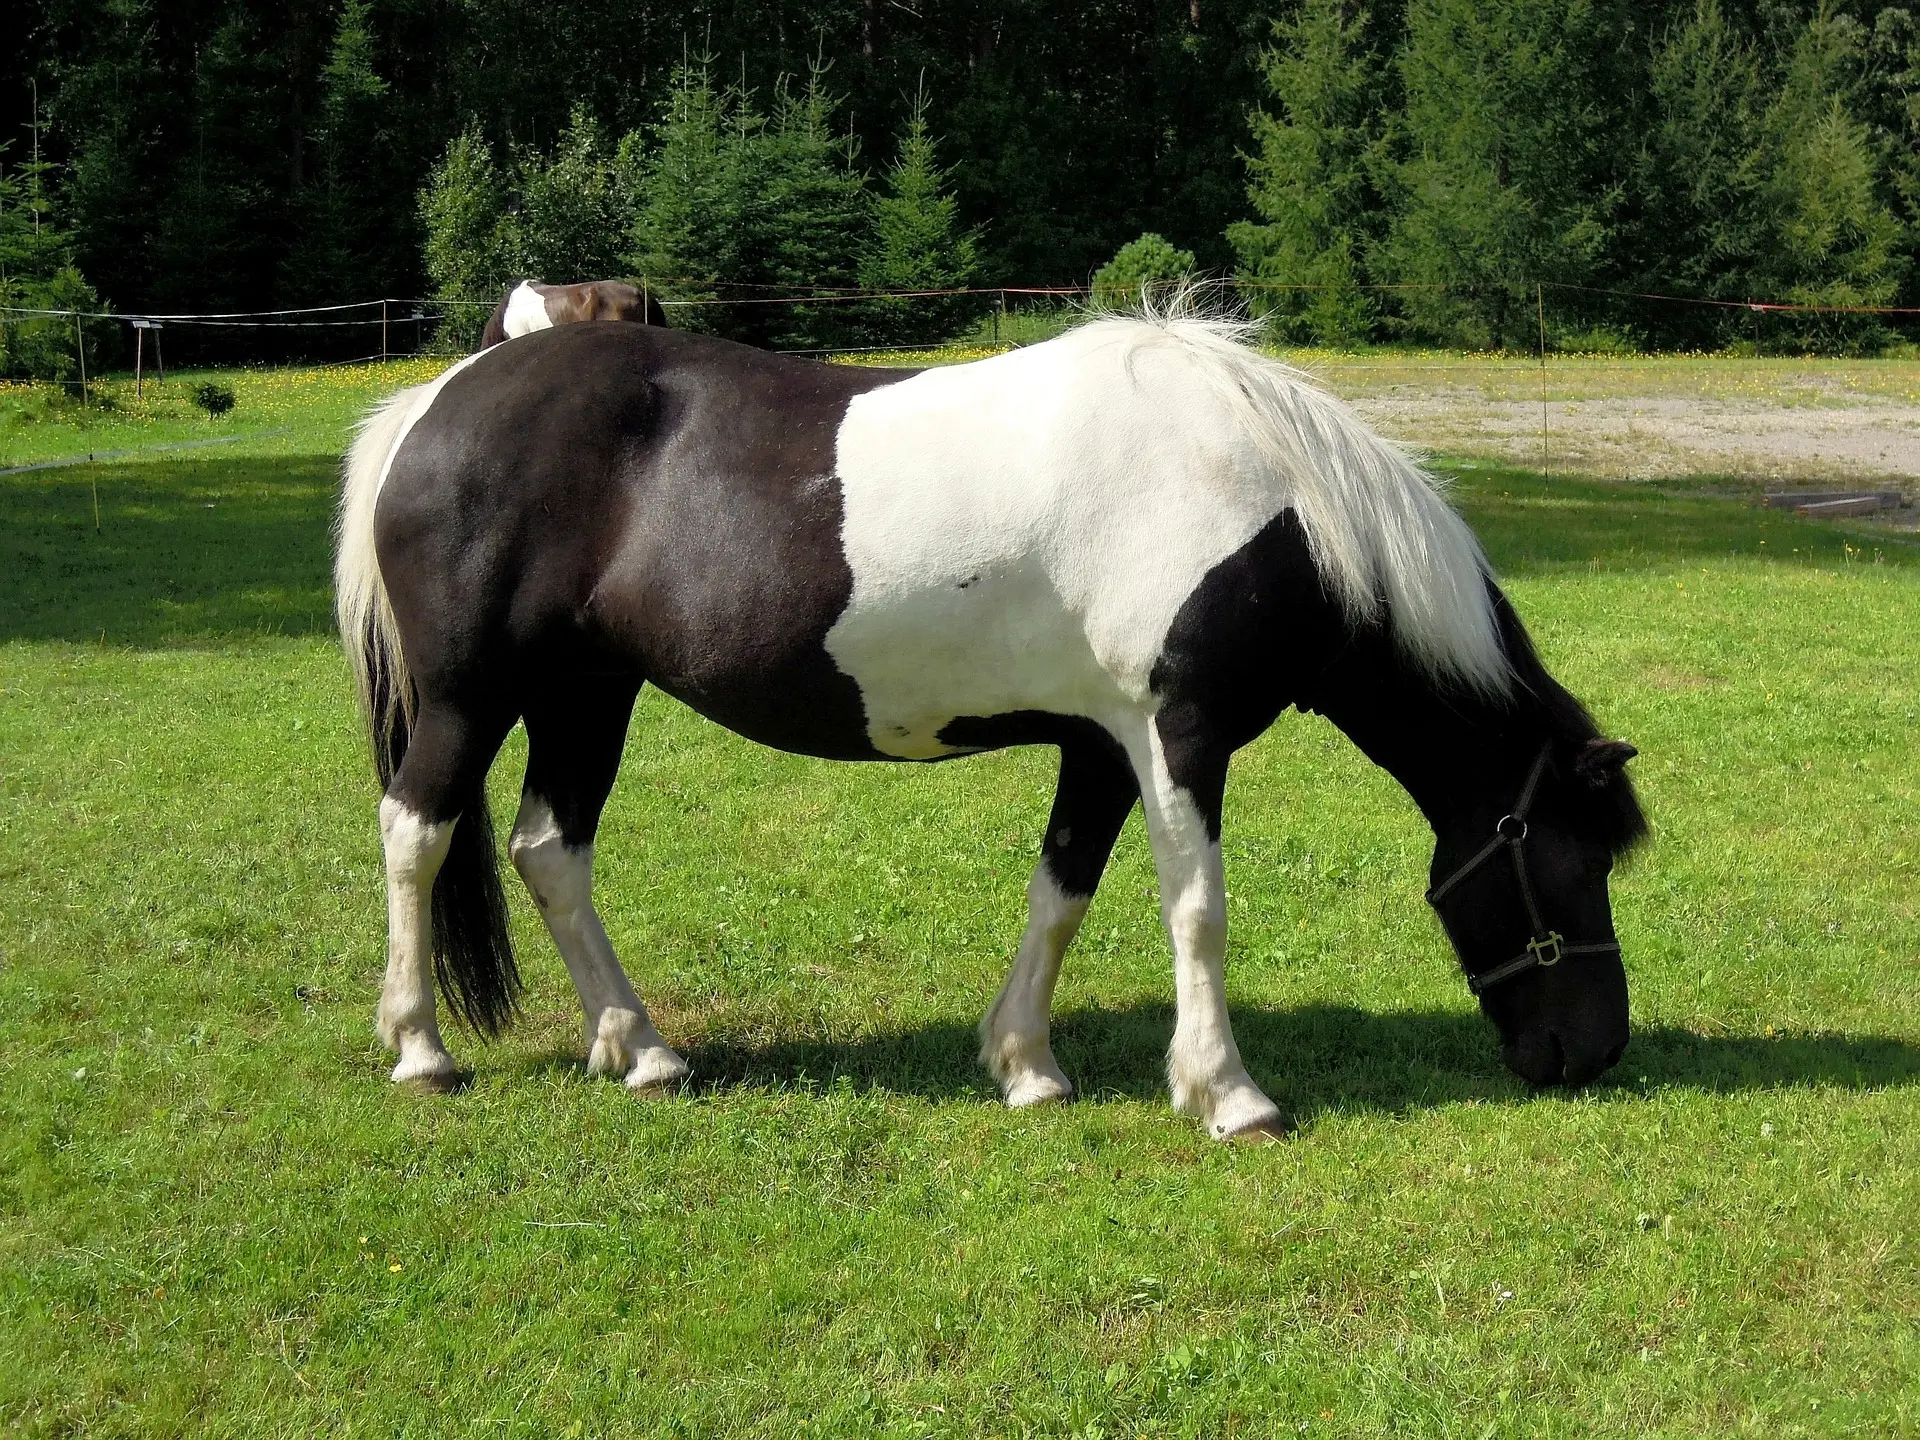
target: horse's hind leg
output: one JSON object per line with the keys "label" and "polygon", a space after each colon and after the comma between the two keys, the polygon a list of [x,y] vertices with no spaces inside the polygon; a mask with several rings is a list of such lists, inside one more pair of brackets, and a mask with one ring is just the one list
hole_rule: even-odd
{"label": "horse's hind leg", "polygon": [[1137,796],[1137,787],[1123,751],[1091,742],[1063,747],[1057,788],[1039,863],[1028,885],[1029,918],[1014,964],[1002,989],[980,1025],[981,1060],[1001,1084],[1007,1105],[1019,1107],[1068,1098],[1073,1091],[1050,1049],[1049,1014],[1063,953],[1078,931],[1116,839]]}
{"label": "horse's hind leg", "polygon": [[[377,1018],[378,1035],[399,1057],[391,1078],[423,1089],[446,1090],[455,1084],[458,1070],[441,1037],[437,1020],[434,966],[434,889],[454,847],[455,831],[464,811],[484,802],[484,777],[511,720],[482,721],[455,708],[425,704],[414,720],[407,752],[380,805],[388,900],[388,960]],[[491,824],[483,814],[466,822],[477,828],[465,856],[455,855],[455,866],[492,873]],[[512,971],[508,960],[504,971],[495,978],[500,1010],[511,1003]]]}
{"label": "horse's hind leg", "polygon": [[451,844],[454,821],[432,822],[390,794],[381,801],[380,817],[386,869],[388,909],[388,959],[375,1026],[383,1043],[400,1055],[391,1079],[429,1089],[451,1088],[458,1070],[439,1033],[431,954],[431,891]]}
{"label": "horse's hind leg", "polygon": [[509,845],[511,858],[540,911],[575,984],[582,1005],[591,1073],[621,1075],[635,1091],[651,1091],[678,1084],[689,1074],[686,1062],[664,1042],[620,965],[592,901],[593,843],[601,813],[614,781],[638,684],[626,681],[600,681],[571,686],[528,710],[529,764],[522,800]]}

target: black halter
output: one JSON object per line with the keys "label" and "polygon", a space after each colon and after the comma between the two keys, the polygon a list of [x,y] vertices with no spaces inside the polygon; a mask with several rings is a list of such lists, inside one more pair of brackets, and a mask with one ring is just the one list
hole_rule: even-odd
{"label": "black halter", "polygon": [[1436,909],[1446,894],[1504,847],[1508,850],[1531,927],[1531,937],[1523,953],[1479,975],[1468,975],[1469,987],[1477,997],[1491,987],[1533,968],[1550,968],[1568,955],[1616,953],[1621,949],[1616,940],[1575,945],[1566,943],[1561,933],[1548,929],[1543,921],[1525,861],[1524,844],[1528,834],[1527,815],[1550,756],[1550,746],[1541,750],[1511,811],[1497,822],[1495,834],[1480,850],[1426,894],[1426,901]]}

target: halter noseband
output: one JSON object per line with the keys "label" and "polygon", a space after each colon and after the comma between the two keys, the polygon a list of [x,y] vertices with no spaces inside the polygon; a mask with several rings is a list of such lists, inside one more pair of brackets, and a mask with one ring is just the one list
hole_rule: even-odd
{"label": "halter noseband", "polygon": [[1475,854],[1425,894],[1427,902],[1436,909],[1447,893],[1505,846],[1509,853],[1531,928],[1531,937],[1523,953],[1481,974],[1468,976],[1469,987],[1477,997],[1493,986],[1534,968],[1550,968],[1569,955],[1619,953],[1618,940],[1575,945],[1566,943],[1561,933],[1548,929],[1542,919],[1525,861],[1524,844],[1528,834],[1527,815],[1551,753],[1550,745],[1541,750],[1511,811],[1497,822],[1495,835]]}

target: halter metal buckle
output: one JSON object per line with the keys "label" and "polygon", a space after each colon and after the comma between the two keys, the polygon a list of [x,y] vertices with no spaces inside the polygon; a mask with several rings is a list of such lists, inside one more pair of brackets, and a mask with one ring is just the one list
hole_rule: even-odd
{"label": "halter metal buckle", "polygon": [[1563,956],[1564,937],[1558,932],[1550,932],[1544,937],[1530,940],[1527,945],[1527,951],[1533,955],[1537,964],[1543,968],[1549,968],[1559,963]]}

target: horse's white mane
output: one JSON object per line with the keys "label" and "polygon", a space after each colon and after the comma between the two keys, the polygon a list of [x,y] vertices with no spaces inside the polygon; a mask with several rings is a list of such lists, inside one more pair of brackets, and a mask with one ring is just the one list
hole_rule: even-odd
{"label": "horse's white mane", "polygon": [[1400,646],[1427,670],[1493,696],[1507,693],[1514,679],[1498,630],[1488,583],[1490,569],[1474,534],[1443,497],[1438,480],[1401,448],[1376,434],[1343,403],[1317,386],[1306,374],[1255,349],[1260,323],[1202,310],[1198,287],[1181,287],[1160,300],[1149,294],[1129,313],[1097,315],[1074,331],[1075,336],[1140,349],[1173,347],[1195,365],[1266,462],[1301,525],[1317,566],[1351,615],[1362,620],[1387,619]]}

